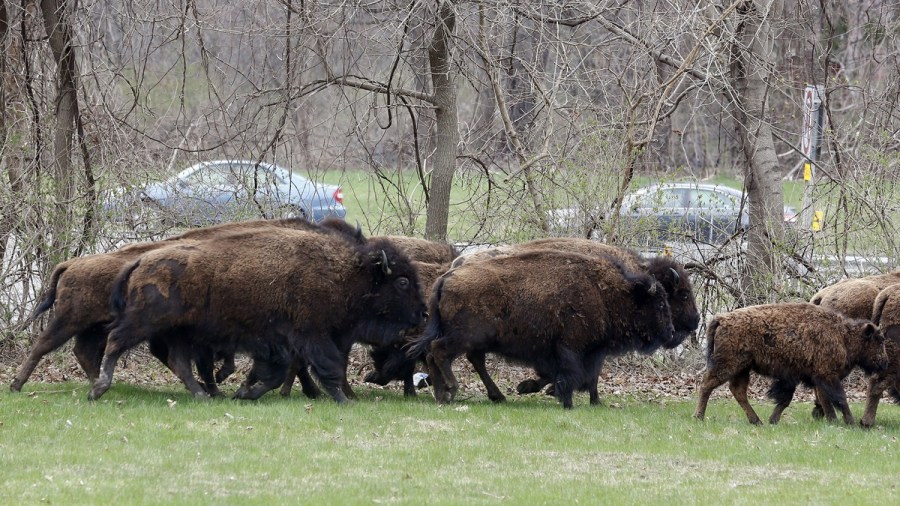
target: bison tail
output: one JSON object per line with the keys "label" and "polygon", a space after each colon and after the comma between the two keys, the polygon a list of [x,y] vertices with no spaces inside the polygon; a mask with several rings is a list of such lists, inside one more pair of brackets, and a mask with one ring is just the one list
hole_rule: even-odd
{"label": "bison tail", "polygon": [[706,338],[707,341],[706,346],[707,364],[707,368],[711,369],[713,365],[714,341],[715,333],[719,325],[719,320],[714,318],[707,327]]}
{"label": "bison tail", "polygon": [[64,262],[57,265],[52,274],[47,284],[47,289],[38,305],[35,308],[29,317],[28,322],[32,321],[38,317],[38,316],[52,307],[55,301],[57,294],[57,286],[59,279],[69,266],[68,262]]}
{"label": "bison tail", "polygon": [[442,293],[446,275],[439,277],[433,287],[428,306],[428,320],[425,329],[421,335],[407,346],[407,355],[410,359],[419,360],[424,359],[430,350],[432,342],[439,338],[441,334],[441,317],[439,308],[439,304]]}
{"label": "bison tail", "polygon": [[111,306],[116,313],[121,313],[125,310],[127,288],[129,279],[134,270],[140,265],[141,259],[139,258],[122,269],[117,276],[114,282],[110,300]]}

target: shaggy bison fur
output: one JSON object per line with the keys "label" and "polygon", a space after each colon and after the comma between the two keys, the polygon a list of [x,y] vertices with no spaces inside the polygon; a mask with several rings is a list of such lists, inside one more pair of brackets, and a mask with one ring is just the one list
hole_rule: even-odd
{"label": "shaggy bison fur", "polygon": [[860,424],[865,427],[870,427],[874,424],[877,408],[885,390],[889,388],[895,399],[900,402],[900,351],[900,283],[889,286],[881,291],[875,300],[872,313],[872,322],[880,327],[885,339],[885,345],[889,359],[889,363],[885,371],[877,372],[870,376],[868,385],[867,400],[863,417],[860,420]]}
{"label": "shaggy bison fur", "polygon": [[[424,324],[419,327],[405,333],[406,337],[397,344],[373,347],[369,354],[373,362],[374,370],[365,376],[364,381],[384,386],[395,379],[403,382],[405,396],[416,396],[416,386],[413,379],[417,363],[421,361],[408,357],[406,347],[421,335],[424,330]],[[414,262],[419,278],[422,283],[424,299],[429,299],[434,282],[449,269],[449,262],[440,264]]]}
{"label": "shaggy bison fur", "polygon": [[[608,256],[616,259],[627,269],[653,276],[665,289],[672,317],[672,321],[679,343],[698,327],[700,317],[689,278],[682,265],[669,257],[657,257],[646,260],[632,250],[608,245],[587,239],[569,238],[544,238],[520,244],[492,249],[457,258],[452,265],[457,267],[466,263],[504,256],[518,252],[548,249],[578,253],[590,256]],[[516,386],[517,393],[524,394],[537,392],[552,382],[552,378],[540,377],[523,381]],[[591,394],[591,399],[599,399],[597,392],[597,378],[593,377],[584,386]]]}
{"label": "shaggy bison fur", "polygon": [[814,386],[828,399],[826,415],[830,421],[836,418],[832,403],[840,407],[846,424],[852,424],[853,420],[841,382],[857,364],[868,372],[885,369],[887,362],[883,336],[876,326],[867,320],[849,319],[839,314],[809,303],[784,303],[753,306],[715,316],[707,330],[707,369],[702,382],[695,417],[703,420],[711,391],[727,381],[732,393],[752,424],[761,424],[759,418],[748,402],[747,393],[751,371],[777,379],[768,394],[777,404],[768,422],[775,425],[792,400],[797,384],[802,382]]}
{"label": "shaggy bison fur", "polygon": [[635,351],[649,353],[662,346],[672,346],[676,341],[664,289],[655,279],[646,274],[630,272],[614,259],[553,250],[535,250],[462,265],[442,276],[433,287],[429,307],[430,318],[424,334],[410,346],[410,357],[426,357],[438,402],[452,402],[459,386],[450,366],[456,357],[465,352],[486,386],[489,398],[496,402],[505,399],[484,368],[485,353],[495,353],[535,368],[540,376],[554,378],[555,394],[566,408],[572,408],[573,390],[598,374],[603,357]]}
{"label": "shaggy bison fur", "polygon": [[[380,236],[372,239],[383,239],[388,240],[400,249],[412,260],[418,274],[426,300],[432,284],[442,274],[448,270],[450,262],[459,255],[457,250],[447,243],[412,237],[400,236]],[[403,347],[410,336],[418,336],[421,332],[421,327],[404,333],[407,337],[402,341],[395,344],[370,347],[369,354],[375,369],[365,377],[365,381],[384,386],[395,380],[403,381],[406,396],[416,396],[413,378],[416,366],[416,360],[407,357]],[[292,389],[294,376],[300,381],[303,393],[312,399],[319,395],[319,389],[306,371],[306,367],[302,360],[291,365],[287,379],[280,390],[282,395],[289,396]],[[355,396],[348,382],[343,388],[345,395],[351,398]]]}
{"label": "shaggy bison fur", "polygon": [[[128,245],[112,252],[70,259],[57,265],[48,281],[45,293],[29,319],[34,319],[55,305],[55,311],[46,328],[36,339],[26,360],[22,363],[10,388],[19,392],[44,356],[75,337],[74,353],[79,364],[91,382],[97,378],[106,343],[107,332],[105,328],[114,318],[109,303],[113,282],[123,266],[135,260],[145,253],[184,242],[205,240],[219,235],[267,227],[278,227],[344,234],[359,239],[362,233],[357,229],[353,229],[342,220],[330,219],[318,225],[301,218],[274,220],[259,220],[218,225],[192,230],[162,241]],[[211,370],[206,366],[213,358],[207,350],[193,350],[193,355],[198,364],[198,370],[211,395],[219,394],[215,381],[222,382],[234,369],[233,357],[223,356],[225,362],[213,380]],[[151,341],[150,351],[167,366],[170,357],[163,337]]]}
{"label": "shaggy bison fur", "polygon": [[[355,341],[383,344],[386,335],[397,339],[401,330],[419,325],[425,313],[416,272],[407,257],[387,240],[370,240],[361,244],[341,234],[333,235],[273,227],[225,235],[192,244],[175,245],[147,253],[122,270],[111,293],[116,318],[111,325],[100,373],[88,397],[96,400],[109,388],[118,359],[124,351],[145,340],[174,333],[179,339],[224,352],[247,351],[254,360],[254,383],[246,381],[234,396],[253,400],[284,382],[288,365],[296,358],[305,356],[327,392],[339,403],[348,400],[341,389],[346,373],[344,357]],[[175,372],[195,395],[202,390],[182,360]]]}

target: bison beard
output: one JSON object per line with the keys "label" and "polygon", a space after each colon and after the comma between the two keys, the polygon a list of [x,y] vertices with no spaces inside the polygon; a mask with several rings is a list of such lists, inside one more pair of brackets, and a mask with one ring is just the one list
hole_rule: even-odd
{"label": "bison beard", "polygon": [[669,308],[663,288],[651,276],[628,272],[613,258],[589,257],[582,254],[548,250],[537,250],[461,265],[437,280],[429,305],[430,317],[424,335],[410,347],[410,357],[426,357],[438,402],[451,402],[459,387],[451,368],[453,359],[465,352],[487,388],[489,398],[497,402],[504,398],[484,367],[484,354],[493,352],[534,367],[540,376],[554,378],[556,394],[565,408],[571,408],[573,391],[588,380],[589,375],[596,376],[603,357],[635,351],[648,353],[675,340]]}
{"label": "bison beard", "polygon": [[[345,380],[346,366],[341,350],[348,349],[357,339],[364,342],[388,336],[398,337],[402,329],[419,325],[425,310],[419,290],[417,274],[407,258],[389,242],[374,240],[361,244],[342,237],[292,230],[272,228],[261,231],[232,234],[192,245],[176,246],[152,252],[124,269],[112,293],[117,315],[111,327],[100,374],[88,398],[97,399],[109,388],[117,360],[125,350],[157,335],[175,335],[189,343],[198,343],[218,351],[246,351],[253,357],[256,383],[242,387],[237,397],[255,399],[283,382],[288,364],[296,357],[306,357],[324,387],[338,403],[347,400],[340,387]],[[193,393],[200,388],[182,360],[176,373]],[[182,353],[181,347],[169,355]]]}

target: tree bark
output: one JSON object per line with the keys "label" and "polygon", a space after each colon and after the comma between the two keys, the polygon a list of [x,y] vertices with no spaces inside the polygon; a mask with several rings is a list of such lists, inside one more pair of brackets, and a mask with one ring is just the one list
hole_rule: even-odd
{"label": "tree bark", "polygon": [[435,109],[435,147],[433,169],[431,176],[430,201],[427,207],[425,237],[434,240],[446,240],[448,227],[450,192],[455,169],[459,138],[458,128],[457,91],[451,68],[450,43],[455,26],[455,15],[450,1],[441,1],[438,11],[437,27],[428,50]]}
{"label": "tree bark", "polygon": [[54,254],[68,256],[59,249],[67,247],[72,235],[72,203],[74,199],[76,184],[72,164],[72,153],[75,134],[75,118],[77,105],[76,84],[76,64],[72,30],[66,18],[67,0],[41,0],[40,5],[50,47],[57,65],[56,127],[54,137],[54,149],[53,172],[55,183],[55,217],[53,221],[54,235]]}
{"label": "tree bark", "polygon": [[749,229],[747,235],[747,262],[742,277],[743,306],[769,301],[779,292],[780,257],[778,253],[784,239],[783,210],[784,200],[780,180],[780,170],[775,150],[768,107],[770,87],[776,63],[775,34],[771,16],[781,12],[781,1],[747,0],[738,9],[738,23],[732,47],[731,81],[736,101],[735,115],[740,143],[745,165],[745,183],[749,204]]}

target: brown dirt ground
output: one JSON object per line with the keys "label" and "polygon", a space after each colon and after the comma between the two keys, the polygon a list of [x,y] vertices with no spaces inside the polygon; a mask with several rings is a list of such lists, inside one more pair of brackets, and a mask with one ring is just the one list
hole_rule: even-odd
{"label": "brown dirt ground", "polygon": [[[661,399],[693,400],[703,373],[703,355],[699,349],[688,349],[677,355],[673,352],[658,353],[650,357],[629,355],[607,361],[600,378],[599,388],[601,396],[627,396],[640,400],[653,401]],[[162,385],[179,384],[178,379],[143,348],[137,348],[124,356],[116,372],[116,380],[133,384]],[[67,381],[87,381],[68,346],[44,358],[28,382],[57,383]],[[511,398],[516,397],[515,386],[519,381],[533,376],[531,369],[508,363],[500,359],[488,357],[488,369],[500,389]],[[27,343],[6,341],[0,343],[0,385],[8,385],[28,350]],[[381,388],[402,392],[402,383],[395,382],[386,387],[364,384],[362,379],[372,368],[364,347],[356,346],[352,352],[348,369],[348,377],[353,387]],[[462,400],[486,396],[483,385],[465,359],[461,358],[453,364],[461,387],[457,398]],[[859,371],[855,371],[844,381],[848,398],[855,403],[865,401],[866,380]],[[751,380],[751,397],[763,403],[770,380],[754,375]],[[225,383],[223,390],[227,392],[236,388],[249,368],[249,359],[238,358],[238,372]],[[800,387],[794,401],[812,401],[812,392],[808,389]],[[726,384],[714,391],[713,397],[732,398]]]}

